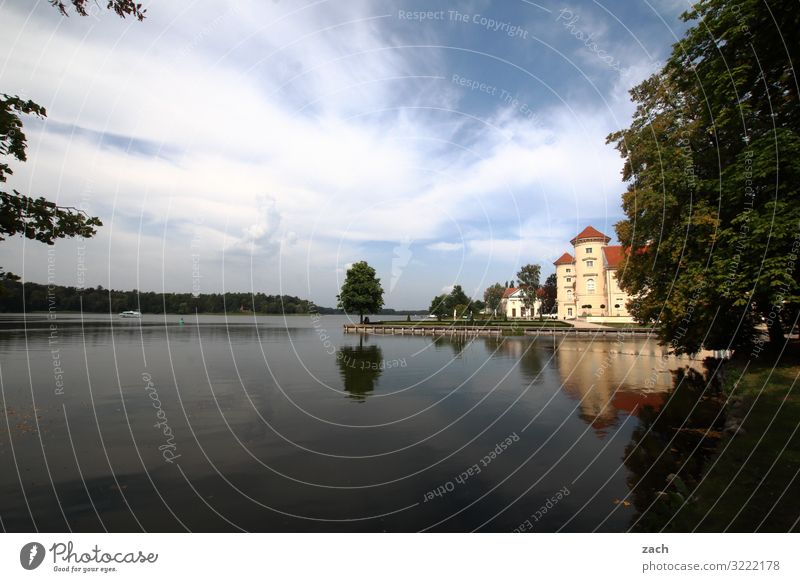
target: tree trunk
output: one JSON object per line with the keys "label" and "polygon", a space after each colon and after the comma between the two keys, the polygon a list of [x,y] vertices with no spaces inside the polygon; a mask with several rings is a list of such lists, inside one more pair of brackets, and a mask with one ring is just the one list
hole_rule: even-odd
{"label": "tree trunk", "polygon": [[360,318],[360,324],[363,324],[363,313],[360,312],[359,314]]}
{"label": "tree trunk", "polygon": [[769,340],[771,349],[775,350],[780,348],[781,344],[785,341],[783,329],[780,318],[780,314],[779,312],[771,322],[768,321]]}

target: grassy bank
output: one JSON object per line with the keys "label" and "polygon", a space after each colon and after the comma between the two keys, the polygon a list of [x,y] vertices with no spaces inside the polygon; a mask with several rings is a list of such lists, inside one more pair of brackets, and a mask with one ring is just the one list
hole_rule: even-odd
{"label": "grassy bank", "polygon": [[703,479],[691,501],[677,512],[669,529],[681,531],[728,531],[741,532],[760,531],[777,532],[798,531],[800,510],[800,387],[798,380],[800,373],[800,347],[795,340],[774,366],[776,358],[762,357],[762,361],[729,364],[724,383],[724,395],[730,397],[725,407],[726,425],[713,456],[707,462]]}

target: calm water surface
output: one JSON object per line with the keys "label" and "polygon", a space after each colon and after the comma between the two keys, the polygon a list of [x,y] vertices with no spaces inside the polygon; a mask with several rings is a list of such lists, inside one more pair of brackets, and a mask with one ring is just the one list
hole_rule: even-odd
{"label": "calm water surface", "polygon": [[342,333],[345,317],[185,316],[186,325],[178,325],[178,316],[146,316],[141,320],[59,314],[57,318],[6,316],[0,321],[0,362],[3,421],[0,427],[0,518],[5,531],[238,531],[512,531],[527,520],[534,531],[625,531],[634,510],[620,502],[629,491],[630,472],[623,461],[642,406],[659,407],[672,382],[668,369],[687,363],[674,360],[665,366],[655,341],[637,340],[551,338],[438,338],[418,336],[361,336]]}

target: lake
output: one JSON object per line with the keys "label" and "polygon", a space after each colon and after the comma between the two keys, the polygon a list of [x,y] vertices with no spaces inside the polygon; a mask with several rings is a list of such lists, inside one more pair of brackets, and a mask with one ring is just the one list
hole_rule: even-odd
{"label": "lake", "polygon": [[60,313],[52,320],[46,314],[0,318],[0,383],[4,423],[0,430],[0,518],[6,531],[626,531],[636,510],[625,499],[635,479],[623,461],[644,407],[659,407],[672,384],[671,370],[689,362],[663,358],[655,340],[608,337],[595,340],[558,337],[458,338],[343,334],[344,316],[183,316],[145,316],[140,320]]}

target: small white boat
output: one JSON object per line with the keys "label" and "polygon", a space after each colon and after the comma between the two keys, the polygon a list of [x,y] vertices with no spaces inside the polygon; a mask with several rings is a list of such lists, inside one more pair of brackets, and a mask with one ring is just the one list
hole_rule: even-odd
{"label": "small white boat", "polygon": [[141,318],[142,315],[140,311],[136,310],[127,310],[129,311],[124,311],[119,314],[119,317],[124,318]]}

